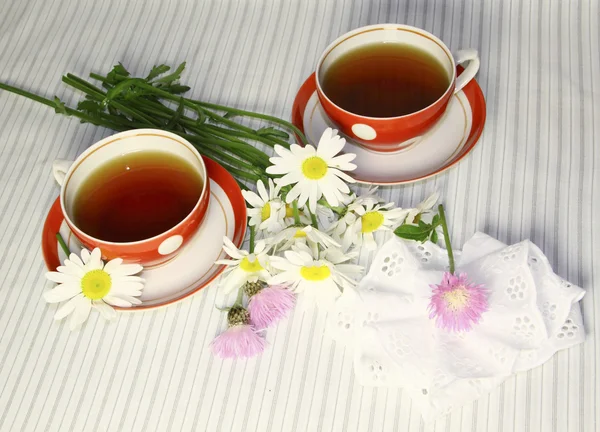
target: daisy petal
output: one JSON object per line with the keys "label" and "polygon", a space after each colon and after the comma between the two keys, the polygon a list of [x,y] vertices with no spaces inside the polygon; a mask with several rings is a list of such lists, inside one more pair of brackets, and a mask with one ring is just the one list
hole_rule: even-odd
{"label": "daisy petal", "polygon": [[223,290],[226,294],[230,293],[239,288],[242,284],[246,282],[247,278],[249,277],[249,273],[238,269],[231,272],[223,281]]}
{"label": "daisy petal", "polygon": [[270,162],[274,164],[266,168],[266,172],[269,174],[278,175],[286,174],[286,173],[290,172],[290,170],[286,163],[283,162],[277,163],[277,158],[270,158]]}
{"label": "daisy petal", "polygon": [[84,276],[85,272],[84,268],[74,263],[70,260],[66,259],[64,262],[64,266],[60,266],[57,270],[67,274],[71,274],[75,276],[80,278]]}
{"label": "daisy petal", "polygon": [[104,272],[105,270],[108,274],[112,274],[112,271],[116,269],[118,267],[123,263],[123,259],[119,258],[115,258],[111,260],[104,266]]}
{"label": "daisy petal", "polygon": [[124,282],[145,283],[145,279],[138,276],[119,276],[117,277],[113,277],[112,279],[115,284],[119,283]]}
{"label": "daisy petal", "polygon": [[330,183],[326,182],[324,182],[319,186],[321,186],[321,190],[328,204],[335,207],[339,205],[339,201]]}
{"label": "daisy petal", "polygon": [[269,193],[270,191],[269,198],[272,199],[273,199],[279,195],[280,189],[278,186],[276,186],[273,180],[274,179],[269,178],[268,180],[269,186]]}
{"label": "daisy petal", "polygon": [[251,191],[242,191],[242,194],[244,198],[252,207],[256,208],[260,208],[264,205],[264,201],[255,193]]}
{"label": "daisy petal", "polygon": [[289,172],[282,177],[278,179],[277,180],[277,186],[279,187],[283,187],[291,184],[296,183],[302,179],[302,174],[298,171],[291,171],[293,172]]}
{"label": "daisy petal", "polygon": [[[121,282],[119,283],[115,283],[111,288],[111,293],[121,293],[129,295],[139,295],[145,286],[141,283],[125,282]],[[135,292],[138,294],[131,294]]]}
{"label": "daisy petal", "polygon": [[321,192],[317,183],[313,183],[310,188],[309,203],[309,208],[312,213],[315,213],[317,208],[317,200],[322,196],[322,192]]}
{"label": "daisy petal", "polygon": [[114,269],[109,273],[111,277],[126,276],[131,276],[136,274],[142,271],[143,267],[138,264],[122,264]]}
{"label": "daisy petal", "polygon": [[81,258],[84,264],[86,264],[89,262],[90,258],[90,253],[86,248],[82,249],[80,254],[81,256]]}
{"label": "daisy petal", "polygon": [[[339,168],[346,165],[346,164],[353,165],[355,164],[350,164],[350,162],[356,158],[356,154],[350,153],[346,154],[344,154],[337,156],[333,158],[329,161],[329,165],[332,167]],[[356,167],[355,165],[353,169],[357,168]]]}
{"label": "daisy petal", "polygon": [[278,145],[275,145],[274,149],[277,154],[283,158],[287,157],[292,156],[292,153],[281,145],[277,144]]}
{"label": "daisy petal", "polygon": [[337,190],[345,194],[349,194],[350,190],[348,186],[345,182],[335,175],[334,176],[334,171],[338,171],[330,168],[330,173],[328,173],[327,178],[327,180],[331,182],[332,186]]}
{"label": "daisy petal", "polygon": [[91,300],[87,298],[82,296],[78,300],[76,305],[71,315],[71,318],[69,324],[72,331],[76,329],[84,323],[88,318],[90,313],[91,307]]}
{"label": "daisy petal", "polygon": [[257,183],[257,188],[259,195],[262,199],[265,202],[269,201],[269,195],[262,180],[258,180]]}
{"label": "daisy petal", "polygon": [[92,307],[98,310],[103,317],[107,320],[111,320],[115,318],[116,318],[116,311],[109,305],[103,301],[101,300],[94,300],[92,304]]}
{"label": "daisy petal", "polygon": [[86,265],[88,271],[92,270],[101,269],[103,268],[103,264],[101,254],[101,252],[99,248],[94,248],[94,249],[90,255],[89,259]]}
{"label": "daisy petal", "polygon": [[343,180],[348,183],[355,183],[355,179],[354,179],[347,174],[340,170],[335,168],[330,168],[329,170],[330,172]]}
{"label": "daisy petal", "polygon": [[113,295],[106,295],[102,300],[110,305],[114,306],[123,307],[131,307],[131,303],[123,299],[121,295],[117,296]]}
{"label": "daisy petal", "polygon": [[119,294],[113,297],[118,297],[121,299],[126,301],[130,303],[130,306],[126,306],[126,307],[130,307],[132,305],[137,305],[142,304],[142,302],[139,298],[127,295],[121,294]]}
{"label": "daisy petal", "polygon": [[377,247],[376,241],[375,241],[373,233],[363,233],[363,243],[367,250],[371,251],[376,249]]}
{"label": "daisy petal", "polygon": [[310,194],[310,187],[311,187],[310,183],[304,180],[300,181],[295,187],[296,188],[300,188],[300,194],[298,200],[298,205],[299,207],[303,207],[307,202],[309,198]]}
{"label": "daisy petal", "polygon": [[64,301],[70,299],[82,293],[81,288],[77,283],[63,283],[54,288],[49,291],[44,292],[43,296],[47,303],[56,303]]}
{"label": "daisy petal", "polygon": [[45,277],[51,281],[58,283],[78,283],[80,278],[77,277],[70,274],[68,274],[57,272],[47,272]]}
{"label": "daisy petal", "polygon": [[[332,129],[327,129],[322,135],[318,145],[317,152],[318,155],[326,159],[330,159],[341,151],[345,145],[346,140],[338,135],[333,133]],[[327,133],[332,130],[331,134]]]}
{"label": "daisy petal", "polygon": [[302,189],[299,185],[295,185],[288,193],[286,197],[286,201],[287,203],[291,203],[298,198],[302,191]]}
{"label": "daisy petal", "polygon": [[74,264],[82,268],[83,270],[84,264],[84,263],[79,256],[78,257],[75,253],[71,253],[69,256],[69,260]]}
{"label": "daisy petal", "polygon": [[83,294],[78,295],[72,298],[58,309],[54,316],[54,320],[60,320],[69,315],[74,310]]}

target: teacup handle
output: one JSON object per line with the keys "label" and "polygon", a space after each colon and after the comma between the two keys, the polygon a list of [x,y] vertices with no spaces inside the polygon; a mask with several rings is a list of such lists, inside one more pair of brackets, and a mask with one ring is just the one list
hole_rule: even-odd
{"label": "teacup handle", "polygon": [[457,78],[454,93],[458,93],[460,91],[474,78],[478,71],[480,66],[480,61],[477,50],[472,49],[459,50],[454,56],[456,64],[468,63],[462,73]]}
{"label": "teacup handle", "polygon": [[73,161],[58,159],[53,162],[52,169],[52,173],[57,183],[61,186],[63,185],[66,174],[73,163]]}

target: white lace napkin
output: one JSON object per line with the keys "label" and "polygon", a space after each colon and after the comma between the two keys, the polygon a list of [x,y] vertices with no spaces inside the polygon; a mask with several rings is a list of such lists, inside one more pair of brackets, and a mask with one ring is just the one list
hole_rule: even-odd
{"label": "white lace napkin", "polygon": [[430,284],[440,283],[448,261],[446,251],[431,243],[424,244],[392,238],[379,250],[368,273],[355,291],[346,290],[330,315],[328,328],[335,339],[354,348],[354,368],[358,381],[364,386],[403,387],[426,420],[432,420],[491,391],[511,374],[538,366],[559,350],[581,343],[585,337],[579,303],[585,292],[554,274],[545,255],[528,240],[509,247],[483,233],[476,233],[464,246],[462,253],[457,253],[457,273],[466,272],[473,283],[485,285],[489,292],[489,310],[483,314],[481,321],[470,332],[452,333],[436,327],[427,310],[432,290]]}

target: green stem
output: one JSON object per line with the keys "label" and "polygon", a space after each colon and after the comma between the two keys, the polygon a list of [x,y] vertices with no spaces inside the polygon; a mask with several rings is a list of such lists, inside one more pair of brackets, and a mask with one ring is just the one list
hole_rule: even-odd
{"label": "green stem", "polygon": [[[100,100],[106,100],[106,93],[103,92],[98,88],[88,83],[84,80],[72,74],[68,74],[62,77],[63,82],[91,96],[94,96],[96,99],[104,97],[105,98]],[[110,100],[108,103],[123,112],[140,121],[145,122],[155,127],[161,127],[162,125],[159,121],[133,108],[124,105],[114,100]]]}
{"label": "green stem", "polygon": [[302,131],[295,126],[291,123],[273,116],[243,110],[224,106],[200,101],[193,100],[189,99],[191,101],[199,105],[204,107],[223,111],[244,116],[256,118],[269,121],[274,123],[279,124],[291,130],[299,136],[304,144],[309,143]]}
{"label": "green stem", "polygon": [[332,206],[323,198],[322,198],[316,202],[319,204],[330,209],[331,210],[339,216],[343,216],[345,215],[347,211],[347,207],[345,206],[340,206],[336,207]]}
{"label": "green stem", "polygon": [[61,234],[57,232],[56,237],[59,244],[63,250],[64,253],[66,254],[67,258],[70,256],[71,252],[68,248]]}
{"label": "green stem", "polygon": [[250,229],[249,249],[249,252],[252,254],[254,252],[255,242],[255,226],[251,226]]}
{"label": "green stem", "polygon": [[[53,108],[57,107],[54,101],[32,93],[0,82],[0,89],[2,89],[27,98],[43,104]],[[95,118],[65,106],[67,116],[73,116],[79,118],[85,122],[109,128],[114,129],[112,124],[108,122]]]}
{"label": "green stem", "polygon": [[300,224],[300,217],[298,207],[297,200],[292,201],[292,205],[294,221],[295,225]]}
{"label": "green stem", "polygon": [[314,214],[309,210],[310,218],[311,216],[312,226],[317,229],[318,229],[318,221],[316,215]]}
{"label": "green stem", "polygon": [[441,225],[443,230],[444,241],[446,246],[447,251],[449,260],[449,269],[451,274],[454,274],[455,268],[455,263],[449,235],[445,213],[443,205],[440,204],[438,207],[440,218]]}

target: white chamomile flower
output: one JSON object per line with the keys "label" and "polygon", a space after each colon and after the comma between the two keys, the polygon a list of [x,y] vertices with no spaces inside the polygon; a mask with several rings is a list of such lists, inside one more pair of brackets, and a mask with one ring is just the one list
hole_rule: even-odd
{"label": "white chamomile flower", "polygon": [[342,244],[342,249],[347,250],[354,242],[353,234],[350,228],[357,221],[357,216],[354,210],[362,206],[369,205],[375,205],[380,202],[380,198],[374,194],[379,187],[374,187],[369,189],[363,194],[359,196],[352,194],[349,200],[345,203],[346,207],[345,212],[329,227],[328,232],[334,239]]}
{"label": "white chamomile flower", "polygon": [[59,284],[54,288],[44,293],[45,300],[49,303],[57,303],[69,300],[56,311],[55,319],[59,320],[71,314],[70,325],[71,330],[75,329],[86,321],[92,308],[97,309],[105,319],[110,319],[116,317],[116,311],[110,306],[129,307],[142,302],[138,299],[144,287],[144,280],[134,275],[142,271],[143,267],[138,264],[123,264],[122,258],[116,258],[104,264],[101,257],[101,252],[99,248],[95,248],[91,253],[84,248],[81,252],[81,258],[72,252],[64,262],[64,266],[59,266],[55,272],[49,272],[45,275],[48,279]]}
{"label": "white chamomile flower", "polygon": [[272,257],[272,266],[282,272],[269,279],[269,284],[283,284],[289,286],[294,292],[301,293],[327,307],[331,306],[345,288],[353,288],[356,284],[353,276],[360,267],[348,264],[335,263],[325,259],[316,259],[309,248],[303,244],[299,244],[284,253],[284,257]]}
{"label": "white chamomile flower", "polygon": [[288,249],[296,243],[301,243],[308,244],[312,251],[318,251],[319,244],[325,248],[335,247],[339,247],[341,246],[328,235],[317,229],[309,225],[304,227],[294,226],[287,227],[269,240],[269,244],[276,248],[279,251]]}
{"label": "white chamomile flower", "polygon": [[346,213],[339,217],[339,219],[332,224],[329,229],[328,232],[334,240],[340,243],[343,250],[347,250],[354,242],[354,237],[351,229],[357,219],[357,215],[353,212],[347,210]]}
{"label": "white chamomile flower", "polygon": [[351,199],[344,204],[348,206],[351,209],[356,206],[363,205],[371,203],[372,204],[376,204],[382,201],[380,197],[375,194],[378,190],[378,186],[369,188],[365,193],[358,196],[355,194],[350,195]]}
{"label": "white chamomile flower", "polygon": [[368,204],[356,206],[353,211],[357,214],[357,218],[350,228],[348,234],[353,239],[353,243],[357,245],[364,245],[368,250],[372,250],[376,249],[376,243],[374,237],[374,233],[380,231],[387,231],[400,224],[406,217],[408,210],[399,208],[393,208],[395,203],[390,203],[383,205],[368,203]]}
{"label": "white chamomile flower", "polygon": [[439,198],[439,194],[437,191],[420,203],[414,208],[409,210],[406,217],[406,223],[413,224],[416,216],[420,214],[425,213],[431,210],[436,203]]}
{"label": "white chamomile flower", "polygon": [[338,135],[336,130],[329,128],[323,133],[316,149],[311,145],[301,146],[292,143],[289,151],[280,145],[275,145],[275,152],[280,156],[269,158],[273,165],[267,168],[267,173],[284,176],[275,181],[279,187],[295,184],[286,197],[286,202],[290,203],[297,199],[299,206],[304,206],[308,202],[309,209],[314,213],[316,209],[318,200],[323,196],[331,206],[335,206],[344,201],[345,197],[350,191],[346,183],[355,183],[353,179],[342,171],[352,171],[357,167],[350,162],[357,156],[353,154],[346,154],[335,156],[344,148],[345,140]]}
{"label": "white chamomile flower", "polygon": [[228,266],[224,273],[223,287],[226,293],[232,292],[234,290],[239,288],[247,282],[267,281],[271,276],[268,267],[268,248],[263,240],[256,242],[254,253],[238,249],[226,235],[223,239],[224,244],[223,249],[232,259],[219,260],[214,263]]}
{"label": "white chamomile flower", "polygon": [[252,207],[248,208],[249,226],[255,226],[260,230],[265,230],[270,233],[277,232],[283,228],[284,224],[283,220],[286,216],[286,205],[278,198],[279,190],[270,178],[269,181],[269,190],[268,193],[262,180],[258,180],[257,185],[258,194],[251,191],[242,191],[244,198]]}

